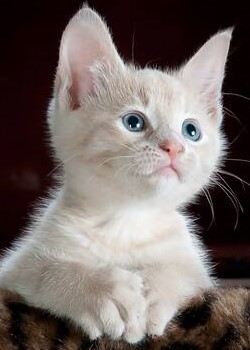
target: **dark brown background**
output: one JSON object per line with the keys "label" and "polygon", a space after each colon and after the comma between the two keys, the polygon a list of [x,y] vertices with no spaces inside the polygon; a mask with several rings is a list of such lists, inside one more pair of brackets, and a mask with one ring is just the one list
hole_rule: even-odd
{"label": "dark brown background", "polygon": [[[1,170],[0,175],[1,207],[0,248],[6,247],[22,230],[37,199],[46,193],[46,189],[53,183],[53,177],[48,175],[53,167],[45,137],[46,110],[52,89],[53,76],[57,61],[60,36],[68,20],[80,7],[83,2],[74,0],[34,1],[6,1],[1,13],[1,63],[0,67],[1,91]],[[106,18],[122,56],[129,60],[134,56],[135,62],[144,65],[149,62],[154,65],[172,67],[181,63],[192,54],[206,40],[220,29],[235,25],[235,30],[231,48],[224,91],[250,96],[250,7],[246,2],[202,1],[198,3],[190,1],[122,1],[118,0],[102,1],[93,1],[88,2]],[[199,203],[191,208],[198,215],[204,239],[209,246],[213,248],[215,258],[219,261],[218,270],[225,275],[223,257],[228,257],[227,266],[231,275],[249,275],[249,269],[240,262],[250,256],[250,193],[248,186],[244,187],[237,181],[225,176],[226,180],[238,197],[244,209],[244,214],[239,214],[239,224],[234,228],[236,218],[235,209],[227,196],[218,187],[211,192],[214,205],[216,223],[210,227],[211,213],[206,200],[201,199]],[[250,101],[230,95],[224,97],[225,106],[233,112],[239,120],[229,115],[225,116],[225,129],[232,144],[229,157],[233,158],[250,159]],[[228,161],[225,166],[226,170],[234,173],[250,182],[250,163]]]}

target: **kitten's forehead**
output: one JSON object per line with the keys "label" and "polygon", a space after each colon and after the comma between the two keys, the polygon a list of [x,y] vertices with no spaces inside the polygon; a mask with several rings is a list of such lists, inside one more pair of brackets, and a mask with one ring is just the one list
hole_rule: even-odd
{"label": "kitten's forehead", "polygon": [[172,124],[178,122],[179,117],[185,113],[186,103],[185,90],[179,79],[177,79],[174,75],[154,69],[144,69],[138,71],[135,75],[139,89],[137,93],[141,103],[141,106],[148,115],[147,116],[151,121],[154,126],[159,126],[163,121],[168,124]]}
{"label": "kitten's forehead", "polygon": [[136,79],[138,84],[141,88],[145,90],[145,94],[146,94],[148,98],[148,102],[150,103],[152,99],[157,99],[159,102],[162,101],[165,103],[170,104],[173,99],[178,91],[182,89],[181,85],[178,79],[173,74],[169,74],[160,70],[145,68],[146,69],[141,69],[135,72],[134,73],[134,79]]}
{"label": "kitten's forehead", "polygon": [[110,109],[113,105],[113,110],[115,113],[120,110],[124,113],[130,110],[137,110],[145,114],[156,127],[162,120],[166,120],[170,123],[176,121],[179,115],[182,114],[185,109],[185,90],[179,79],[173,74],[168,74],[159,70],[146,68],[137,70],[133,67],[127,67],[126,71],[121,75],[117,74],[112,77],[112,80],[106,81],[105,85],[105,89],[102,89],[101,102],[105,102],[104,108]]}

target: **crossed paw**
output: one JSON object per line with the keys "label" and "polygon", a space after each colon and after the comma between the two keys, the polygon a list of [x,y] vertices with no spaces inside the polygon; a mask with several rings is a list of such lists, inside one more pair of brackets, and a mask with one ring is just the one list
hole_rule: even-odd
{"label": "crossed paw", "polygon": [[122,338],[131,343],[135,343],[143,339],[146,334],[151,335],[162,335],[166,325],[173,315],[173,309],[170,310],[165,301],[161,299],[157,293],[149,291],[146,297],[144,296],[143,281],[139,275],[129,271],[121,269],[113,270],[112,277],[112,293],[106,293],[100,298],[96,299],[92,296],[96,303],[91,312],[85,312],[81,321],[81,326],[91,339],[95,339],[104,334],[108,335],[113,339]]}

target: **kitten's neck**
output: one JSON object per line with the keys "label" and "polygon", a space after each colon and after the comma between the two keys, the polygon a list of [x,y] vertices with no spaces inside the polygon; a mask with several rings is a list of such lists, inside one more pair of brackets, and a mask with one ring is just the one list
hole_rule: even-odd
{"label": "kitten's neck", "polygon": [[64,204],[68,207],[79,209],[85,212],[105,214],[103,213],[113,213],[121,211],[133,210],[131,208],[136,208],[139,210],[145,211],[149,208],[163,211],[167,214],[177,211],[177,204],[160,194],[153,193],[149,191],[133,193],[132,191],[120,191],[112,186],[108,187],[100,186],[93,187],[87,186],[82,186],[80,189],[67,183],[62,189],[62,196]]}
{"label": "kitten's neck", "polygon": [[66,187],[64,187],[61,193],[61,203],[64,209],[73,217],[75,222],[87,224],[88,228],[87,232],[91,240],[94,237],[95,242],[99,242],[99,244],[107,246],[107,248],[117,250],[121,249],[123,251],[148,245],[149,244],[158,242],[163,236],[172,232],[171,228],[178,224],[180,215],[174,209],[167,206],[163,199],[155,198],[140,199],[136,197],[127,198],[116,196],[100,196],[100,198],[89,196],[84,197]]}
{"label": "kitten's neck", "polygon": [[133,183],[120,180],[113,181],[110,175],[106,175],[105,172],[97,174],[88,170],[90,169],[83,169],[80,175],[77,171],[66,174],[65,181],[62,190],[65,203],[67,203],[72,207],[81,208],[85,210],[89,209],[91,211],[103,213],[104,212],[115,212],[121,208],[125,208],[125,210],[134,206],[138,208],[144,208],[149,206],[152,208],[158,208],[168,213],[176,211],[176,210],[180,203],[173,200],[173,196],[169,196],[155,190],[155,186],[150,186],[138,181]]}

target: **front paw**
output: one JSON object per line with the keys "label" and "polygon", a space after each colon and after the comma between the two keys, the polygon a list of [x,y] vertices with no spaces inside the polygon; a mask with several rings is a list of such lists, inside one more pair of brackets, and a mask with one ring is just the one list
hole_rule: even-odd
{"label": "front paw", "polygon": [[81,323],[82,327],[91,339],[97,338],[103,334],[109,335],[112,339],[116,339],[122,337],[127,341],[131,343],[135,343],[139,341],[144,337],[146,330],[146,319],[145,315],[146,305],[142,290],[142,280],[140,276],[127,270],[119,269],[114,269],[111,274],[111,276],[107,276],[108,284],[110,284],[109,292],[102,293],[102,297],[95,298],[94,295],[90,296],[90,302],[95,300],[95,305],[91,306],[92,312],[90,313],[85,313],[82,318]]}
{"label": "front paw", "polygon": [[118,309],[125,326],[123,336],[125,340],[131,343],[135,343],[139,341],[144,337],[146,330],[146,319],[145,315],[146,309],[146,302],[143,293],[143,285],[142,278],[138,275],[132,272],[124,270],[117,270],[115,273],[114,280],[116,281],[113,290],[112,297],[113,301]]}
{"label": "front paw", "polygon": [[173,317],[177,310],[177,306],[173,301],[171,304],[171,300],[167,300],[161,296],[156,295],[151,295],[150,301],[148,305],[147,312],[147,326],[146,324],[147,334],[150,336],[159,336],[163,335],[167,325],[169,322]]}

